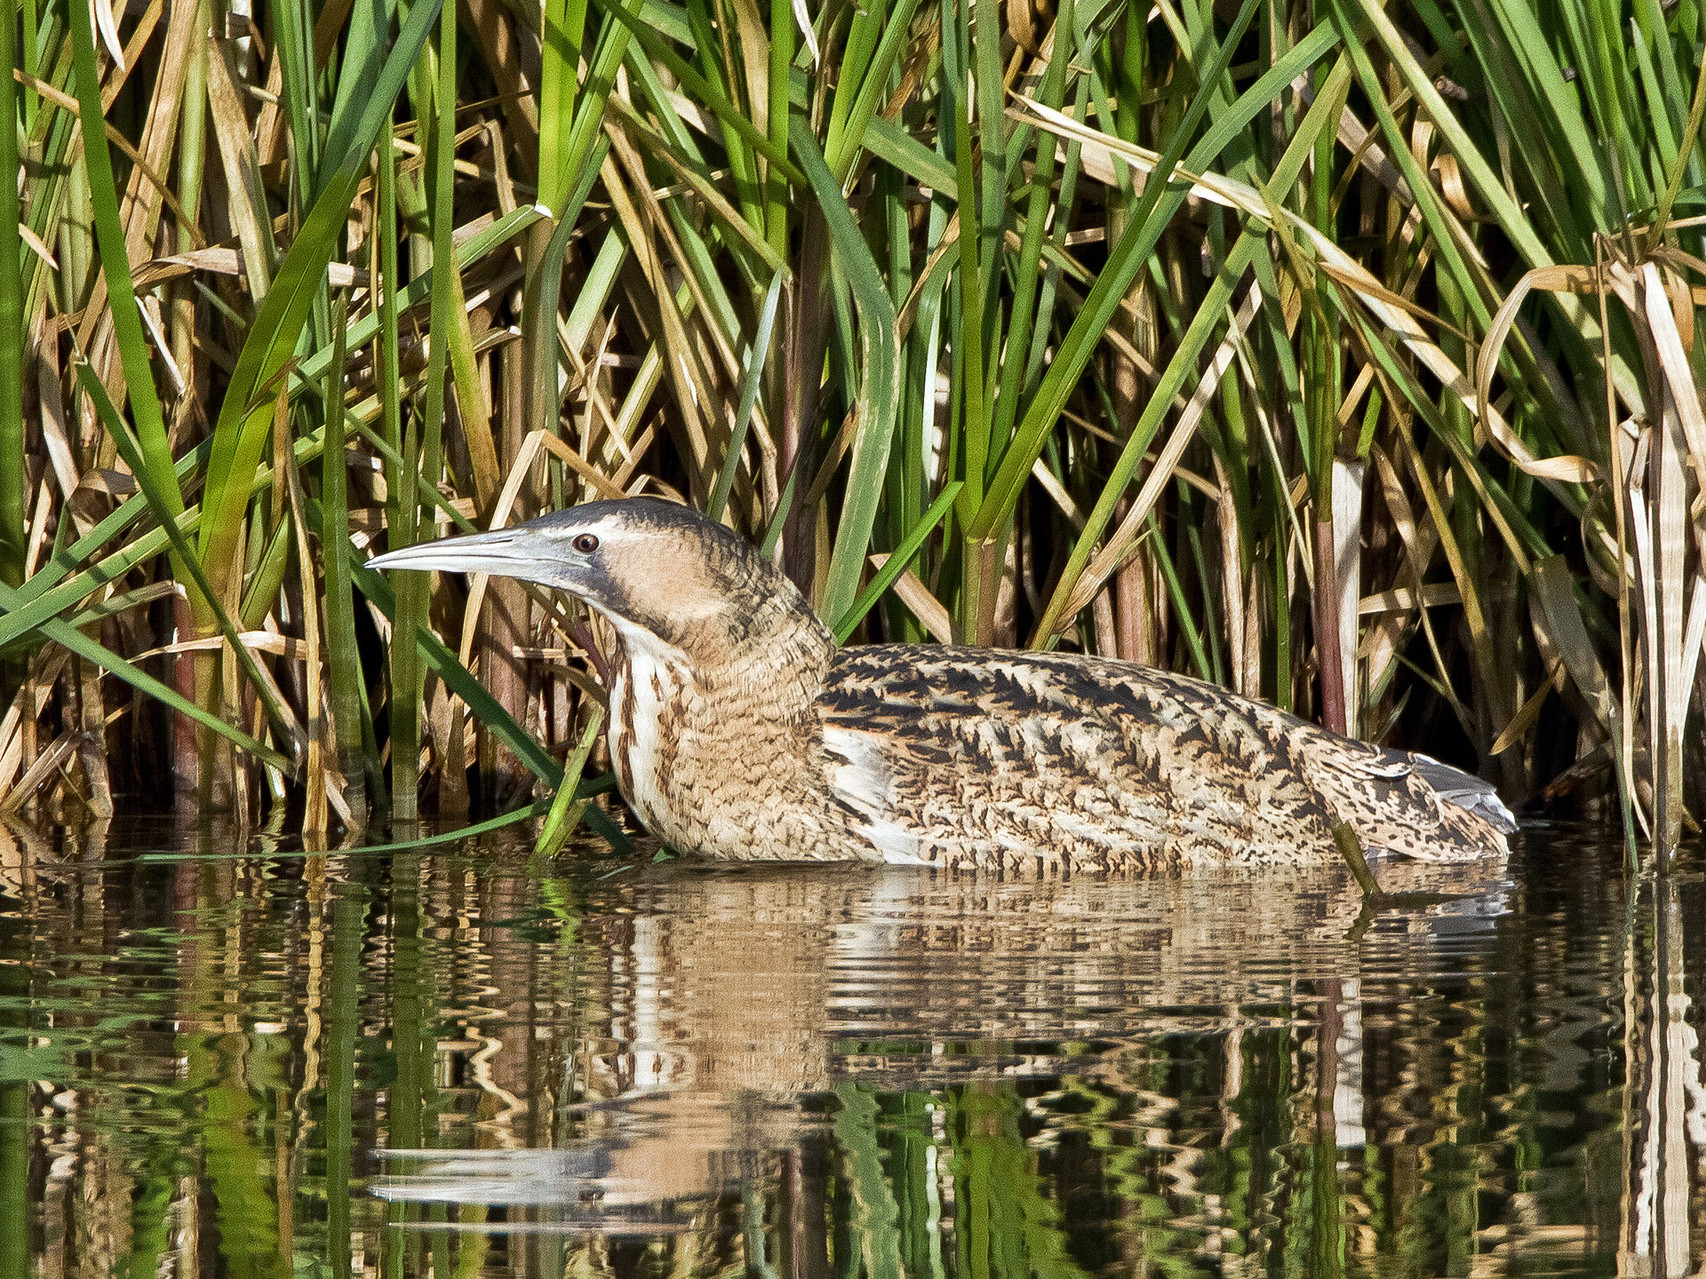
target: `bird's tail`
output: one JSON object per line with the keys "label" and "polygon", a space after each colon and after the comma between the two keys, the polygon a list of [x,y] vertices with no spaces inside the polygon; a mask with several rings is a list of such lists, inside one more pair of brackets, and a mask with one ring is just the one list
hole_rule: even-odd
{"label": "bird's tail", "polygon": [[1453,805],[1482,820],[1502,834],[1510,834],[1518,828],[1515,817],[1502,801],[1491,783],[1425,755],[1413,753],[1409,756],[1413,762],[1411,775],[1425,783],[1442,802]]}
{"label": "bird's tail", "polygon": [[1431,862],[1464,861],[1503,856],[1508,852],[1507,835],[1517,829],[1515,820],[1490,783],[1424,755],[1354,743],[1330,734],[1310,738],[1317,758],[1310,759],[1310,772],[1329,807],[1358,834],[1365,848]]}

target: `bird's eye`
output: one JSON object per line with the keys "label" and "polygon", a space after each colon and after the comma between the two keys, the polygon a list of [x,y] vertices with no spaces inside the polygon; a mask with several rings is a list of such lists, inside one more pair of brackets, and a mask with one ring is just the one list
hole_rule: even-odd
{"label": "bird's eye", "polygon": [[590,533],[583,533],[573,538],[572,545],[575,550],[585,555],[597,550],[600,544],[599,538],[595,535]]}

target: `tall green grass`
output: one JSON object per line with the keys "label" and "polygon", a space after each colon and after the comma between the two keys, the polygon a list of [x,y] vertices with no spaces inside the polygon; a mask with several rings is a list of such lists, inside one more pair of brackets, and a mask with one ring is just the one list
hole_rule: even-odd
{"label": "tall green grass", "polygon": [[[0,804],[63,815],[182,784],[186,806],[303,805],[309,827],[512,804],[517,790],[556,784],[593,711],[574,614],[508,584],[469,596],[460,580],[383,582],[360,567],[368,551],[622,491],[689,499],[773,549],[830,623],[851,637],[1076,647],[1182,669],[1366,736],[1443,754],[1495,778],[1512,800],[1614,802],[1630,831],[1672,848],[1701,800],[1706,428],[1701,408],[1706,37],[1698,8],[1616,0],[1369,0],[1012,4],[552,0],[536,28],[482,0],[461,32],[437,5],[261,6],[254,25],[181,3],[118,22],[122,66],[83,6],[40,5],[3,33],[5,154],[22,156],[20,209],[0,214],[0,639],[5,655]],[[99,732],[65,713],[90,691],[101,704]]]}

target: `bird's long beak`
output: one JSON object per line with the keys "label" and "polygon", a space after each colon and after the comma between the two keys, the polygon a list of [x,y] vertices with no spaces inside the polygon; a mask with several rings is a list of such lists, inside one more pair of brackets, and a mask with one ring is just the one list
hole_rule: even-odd
{"label": "bird's long beak", "polygon": [[560,556],[551,540],[535,530],[516,528],[457,537],[410,546],[374,557],[366,563],[371,568],[480,573],[550,584],[563,573]]}

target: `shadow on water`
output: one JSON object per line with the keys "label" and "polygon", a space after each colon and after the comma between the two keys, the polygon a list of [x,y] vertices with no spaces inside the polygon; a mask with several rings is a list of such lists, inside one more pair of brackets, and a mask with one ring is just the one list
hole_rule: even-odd
{"label": "shadow on water", "polygon": [[0,1276],[730,1275],[799,1279],[1050,1279],[1133,1274],[1321,1275],[1690,1274],[1700,1261],[1706,1110],[1696,1033],[1706,887],[1685,875],[1626,894],[1615,846],[1577,833],[1530,832],[1507,868],[1378,867],[1382,887],[1406,904],[1367,915],[1349,875],[1334,868],[1149,879],[1015,882],[897,870],[656,866],[572,857],[532,870],[522,841],[382,855],[316,854],[223,831],[133,825],[47,837],[0,829]]}

